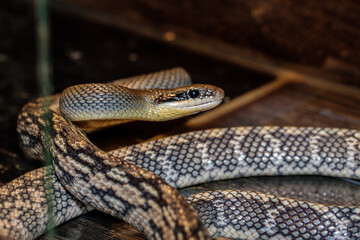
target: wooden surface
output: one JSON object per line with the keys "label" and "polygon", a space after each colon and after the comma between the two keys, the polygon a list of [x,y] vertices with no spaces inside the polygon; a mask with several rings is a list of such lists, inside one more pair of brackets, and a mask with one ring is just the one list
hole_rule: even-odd
{"label": "wooden surface", "polygon": [[52,0],[53,6],[58,9],[91,18],[154,38],[192,49],[207,54],[211,53],[225,59],[234,58],[234,56],[222,56],[219,51],[240,55],[243,63],[251,65],[265,62],[269,65],[274,61],[278,64],[284,64],[289,67],[295,65],[295,69],[301,71],[298,66],[320,69],[331,78],[354,84],[360,85],[358,81],[360,73],[357,67],[360,63],[360,2],[351,0],[338,1],[334,0],[322,1],[257,0],[251,1],[243,0],[209,1],[193,0],[170,0],[166,1],[152,0],[136,0],[126,1],[110,0],[106,1],[92,0]]}
{"label": "wooden surface", "polygon": [[[212,113],[216,117],[203,124],[194,124],[193,117],[166,123],[132,123],[125,126],[119,126],[90,136],[91,140],[103,149],[109,150],[118,146],[140,142],[150,138],[199,128],[257,125],[284,125],[307,126],[342,127],[360,129],[360,91],[353,87],[347,88],[347,78],[337,81],[335,86],[327,83],[327,79],[322,79],[314,85],[308,75],[264,74],[262,70],[257,71],[240,66],[237,62],[225,61],[205,56],[161,42],[153,40],[109,26],[56,11],[52,16],[52,48],[54,91],[58,92],[71,84],[85,82],[105,82],[115,79],[177,66],[181,66],[188,70],[195,82],[209,82],[224,88],[227,96],[226,103]],[[17,144],[16,127],[16,117],[23,104],[37,96],[35,69],[36,59],[33,26],[33,8],[20,0],[0,2],[0,33],[2,37],[0,47],[0,182],[3,184],[31,169],[39,167],[40,163],[30,162],[25,159]],[[181,190],[184,195],[208,189],[244,189],[260,191],[312,201],[339,204],[357,204],[360,200],[360,187],[339,179],[321,177],[300,176],[296,177],[263,177],[239,179],[210,183]],[[143,239],[140,234],[123,222],[98,212],[94,211],[64,224],[56,229],[56,239]],[[46,235],[38,239],[50,239]],[[202,121],[201,116],[193,116]]]}

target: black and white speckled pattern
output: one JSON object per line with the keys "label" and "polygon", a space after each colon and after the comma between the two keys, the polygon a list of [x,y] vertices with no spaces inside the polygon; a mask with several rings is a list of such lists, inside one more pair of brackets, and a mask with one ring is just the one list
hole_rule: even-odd
{"label": "black and white speckled pattern", "polygon": [[357,206],[333,206],[306,202],[272,195],[246,191],[232,191],[214,191],[199,193],[188,197],[187,201],[193,205],[213,236],[222,236],[234,239],[275,239],[279,240],[286,239],[356,239],[360,238],[360,208]]}
{"label": "black and white speckled pattern", "polygon": [[210,181],[252,176],[277,175],[318,175],[353,178],[358,180],[360,171],[360,134],[358,130],[327,128],[297,127],[236,127],[230,128],[215,129],[186,133],[158,140],[135,145],[112,152],[112,154],[153,172],[177,188]]}
{"label": "black and white speckled pattern", "polygon": [[[110,152],[115,156],[126,160],[138,166],[151,171],[162,177],[173,187],[183,187],[198,183],[216,180],[221,180],[244,176],[265,175],[309,174],[337,176],[359,179],[359,148],[360,144],[359,131],[346,129],[306,128],[282,127],[237,127],[225,129],[215,129],[186,133],[158,140],[131,146]],[[248,221],[238,221],[236,228],[242,228],[233,237],[246,236],[250,239],[255,236],[260,236],[264,239],[271,236],[272,231],[278,239],[292,238],[292,233],[285,231],[278,231],[274,229],[284,228],[284,223],[278,222],[272,223],[273,230],[269,230],[265,233],[263,228],[257,232],[255,228],[248,227],[249,222],[253,223],[262,215],[256,211],[246,215]],[[301,214],[295,218],[301,217],[302,221],[316,221],[318,226],[333,219],[330,225],[340,222],[339,214],[327,219],[318,214],[311,217],[307,214]],[[355,213],[360,210],[356,207],[328,206],[303,202],[303,213],[307,205],[320,210],[335,208],[345,212],[348,208]],[[241,196],[245,199],[249,197],[258,196],[265,199],[278,199],[277,197],[251,192],[243,192]],[[345,224],[355,227],[347,230],[350,235],[355,233],[359,223],[358,218],[352,218]],[[259,168],[259,161],[255,160],[257,152],[261,152],[261,156],[265,156],[269,161],[262,161],[269,166]],[[202,208],[195,205],[205,223],[213,220],[203,213],[210,210],[200,211]],[[317,231],[315,236],[303,231],[298,238],[311,239],[320,236]],[[228,223],[226,230],[220,234],[225,235],[234,231]],[[233,203],[232,210],[236,205],[238,213],[244,207],[241,203],[240,207]],[[328,150],[337,147],[336,155],[332,155]],[[284,202],[298,203],[298,200],[288,199]],[[289,150],[287,146],[297,146]],[[74,214],[82,214],[74,209]],[[295,163],[290,159],[298,159]],[[328,232],[329,236],[336,233]],[[250,142],[256,142],[252,147]],[[220,227],[216,234],[222,231]],[[283,208],[287,211],[292,208]],[[212,227],[210,232],[215,233]],[[337,166],[336,171],[331,171]],[[321,233],[326,234],[326,230]],[[295,234],[299,232],[294,230]]]}
{"label": "black and white speckled pattern", "polygon": [[[88,204],[92,204],[99,209],[115,216],[121,216],[134,225],[149,238],[190,238],[190,234],[196,239],[208,238],[207,232],[193,211],[182,199],[179,194],[154,175],[139,168],[144,168],[162,177],[173,187],[182,187],[203,182],[246,176],[299,174],[310,174],[353,178],[359,180],[360,172],[359,154],[360,142],[359,130],[318,128],[275,127],[243,127],[223,129],[216,129],[187,133],[106,153],[95,147],[86,136],[70,123],[55,113],[51,113],[53,135],[52,153],[56,171],[70,192]],[[359,238],[359,206],[329,206],[251,192],[228,192],[202,193],[189,198],[198,210],[200,215],[212,234],[235,238],[254,239],[317,239],[328,238],[351,239]],[[46,225],[55,226],[90,209],[74,199],[57,180],[50,167],[33,171],[24,175],[1,188],[0,203],[0,236],[16,239],[29,239],[34,238],[46,231]],[[18,133],[21,137],[21,145],[30,157],[41,156],[43,150],[42,143],[45,139],[40,129],[45,123],[39,100],[27,105],[19,117]],[[50,218],[47,212],[48,200],[54,211]],[[48,179],[54,188],[45,186],[43,179]],[[187,78],[180,68],[180,76]],[[169,75],[166,71],[159,75]]]}
{"label": "black and white speckled pattern", "polygon": [[[50,112],[51,120],[51,129],[53,136],[50,142],[52,159],[56,175],[65,188],[74,196],[82,202],[108,214],[123,219],[139,230],[149,239],[210,239],[209,235],[194,209],[182,198],[180,194],[163,180],[151,173],[103,151],[94,146],[82,132],[70,122],[54,112]],[[41,147],[28,146],[29,140],[33,135],[27,130],[27,126],[36,125],[40,128],[45,124],[44,117],[44,111],[41,107],[41,99],[26,105],[19,117],[18,129],[20,136],[23,131],[28,132],[26,139],[21,141],[21,146],[29,152],[36,151],[30,155],[43,155]],[[2,222],[23,220],[23,212],[19,211],[18,219],[12,220],[12,213],[5,214]],[[12,232],[5,231],[1,232],[4,236],[22,234],[22,228],[10,228]],[[39,145],[44,145],[44,133],[33,131],[34,139],[40,140]],[[33,195],[42,195],[42,189],[34,189],[24,181],[24,188],[29,188]],[[40,198],[44,205],[46,205],[46,198]],[[6,196],[2,196],[5,204],[7,204]],[[15,204],[23,204],[20,198]],[[62,198],[57,198],[63,205]],[[0,229],[7,228],[0,225]],[[37,210],[42,208],[34,206]],[[21,238],[27,239],[26,235]]]}
{"label": "black and white speckled pattern", "polygon": [[[12,239],[34,239],[44,233],[48,227],[57,226],[66,221],[92,209],[77,200],[67,192],[57,179],[52,167],[44,167],[27,173],[5,185],[0,188],[1,195],[0,198],[0,236],[6,237]],[[49,216],[48,206],[51,206],[53,212]],[[47,204],[50,200],[51,204]]]}

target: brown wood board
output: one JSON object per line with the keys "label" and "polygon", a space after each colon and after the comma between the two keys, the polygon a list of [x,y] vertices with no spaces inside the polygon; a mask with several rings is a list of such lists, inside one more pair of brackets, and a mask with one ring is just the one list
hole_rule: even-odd
{"label": "brown wood board", "polygon": [[360,4],[355,1],[348,0],[340,2],[333,0],[324,2],[307,0],[306,1],[266,0],[247,1],[243,0],[211,1],[199,1],[185,0],[180,2],[175,0],[167,1],[149,0],[122,1],[110,0],[105,2],[96,0],[57,0],[51,5],[58,9],[101,21],[124,28],[137,33],[167,41],[172,41],[176,44],[200,50],[204,47],[200,43],[212,45],[214,50],[236,51],[243,57],[242,62],[250,65],[259,62],[276,62],[288,65],[294,64],[302,68],[306,66],[321,70],[334,78],[341,77],[349,83],[359,86],[359,72],[357,67],[360,62],[359,46]]}

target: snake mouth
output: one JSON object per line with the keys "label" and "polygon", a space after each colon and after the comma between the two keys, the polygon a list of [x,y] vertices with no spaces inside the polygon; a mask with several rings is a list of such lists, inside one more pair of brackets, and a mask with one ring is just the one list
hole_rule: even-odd
{"label": "snake mouth", "polygon": [[177,106],[176,108],[178,112],[185,116],[193,115],[206,111],[210,110],[216,107],[220,104],[222,103],[222,99],[217,99],[219,100],[214,100],[207,102],[198,103],[193,105],[191,104],[186,105],[188,106]]}
{"label": "snake mouth", "polygon": [[[218,106],[221,102],[220,100],[218,103],[213,103],[215,102],[209,103],[205,103],[197,106],[196,108],[197,110],[192,111],[194,112],[187,114],[189,115],[193,115],[206,111],[210,110]],[[195,109],[195,107],[193,108]]]}
{"label": "snake mouth", "polygon": [[223,99],[214,101],[216,100],[205,102],[192,104],[190,103],[186,106],[179,106],[176,108],[181,109],[187,109],[192,110],[197,109],[199,110],[195,113],[199,112],[209,110],[213,108],[214,108],[220,104],[221,104],[222,100]]}

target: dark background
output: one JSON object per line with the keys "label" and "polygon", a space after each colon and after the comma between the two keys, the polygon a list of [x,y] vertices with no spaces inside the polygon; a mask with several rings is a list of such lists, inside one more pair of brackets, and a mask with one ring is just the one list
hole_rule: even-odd
{"label": "dark background", "polygon": [[[355,1],[342,1],[340,6],[337,1],[304,1],[266,0],[248,1],[243,0],[209,1],[141,1],[52,0],[50,6],[51,46],[50,50],[52,70],[53,92],[58,92],[71,85],[88,82],[106,82],[116,79],[181,66],[189,72],[194,82],[204,82],[218,85],[225,90],[227,97],[226,102],[232,106],[231,111],[220,111],[218,118],[201,126],[184,126],[189,118],[165,123],[132,123],[91,135],[90,139],[105,150],[142,141],[157,135],[208,127],[222,127],[248,125],[285,125],[360,128],[360,71],[359,67],[360,32],[360,5]],[[0,5],[0,182],[5,183],[27,171],[41,166],[41,163],[27,161],[18,146],[16,132],[16,118],[22,106],[31,99],[39,96],[36,72],[36,28],[33,2],[24,0],[1,0]],[[338,204],[358,203],[360,198],[359,187],[341,180],[331,178],[302,176],[298,177],[260,177],[210,183],[183,190],[182,194],[209,189],[229,188],[254,190],[313,201]],[[61,239],[141,239],[140,235],[123,223],[98,212],[92,212],[63,225],[57,229],[56,236]],[[273,89],[267,86],[280,79],[286,82]]]}

